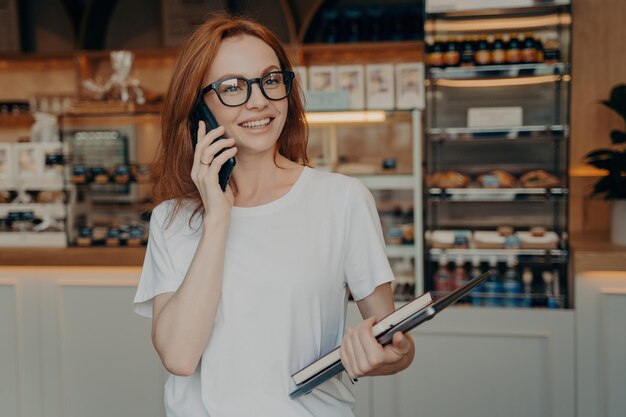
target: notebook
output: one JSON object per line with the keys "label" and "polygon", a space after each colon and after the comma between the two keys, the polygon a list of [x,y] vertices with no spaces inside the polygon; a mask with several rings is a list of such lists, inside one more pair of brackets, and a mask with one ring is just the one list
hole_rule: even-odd
{"label": "notebook", "polygon": [[[399,331],[404,333],[431,319],[438,313],[465,296],[489,278],[491,273],[487,272],[470,281],[461,287],[441,298],[434,301],[430,293],[426,293],[401,307],[383,319],[372,328],[372,333],[381,345],[390,344],[394,334]],[[290,398],[296,398],[309,392],[322,383],[344,370],[344,368],[340,360],[339,347],[292,375],[296,388],[290,394]]]}

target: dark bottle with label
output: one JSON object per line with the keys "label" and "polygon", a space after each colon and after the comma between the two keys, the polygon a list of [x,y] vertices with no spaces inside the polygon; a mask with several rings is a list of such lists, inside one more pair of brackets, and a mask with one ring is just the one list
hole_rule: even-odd
{"label": "dark bottle with label", "polygon": [[491,62],[491,46],[486,36],[481,36],[478,41],[476,46],[475,59],[475,65],[489,65]]}
{"label": "dark bottle with label", "polygon": [[505,64],[506,62],[506,55],[505,44],[501,36],[497,35],[493,43],[491,56],[492,58],[492,64],[496,65]]}
{"label": "dark bottle with label", "polygon": [[541,39],[537,37],[535,39],[536,59],[536,63],[543,63],[545,59],[544,56],[544,52],[543,43]]}
{"label": "dark bottle with label", "polygon": [[444,62],[445,66],[452,67],[459,66],[460,60],[460,43],[456,38],[451,38],[449,42],[448,42],[446,46],[446,50],[444,56]]}
{"label": "dark bottle with label", "polygon": [[506,48],[506,59],[507,63],[511,64],[515,64],[521,62],[521,47],[520,42],[518,38],[518,35],[514,33],[510,37],[510,39]]}
{"label": "dark bottle with label", "polygon": [[550,38],[546,40],[543,46],[544,48],[544,62],[549,63],[557,63],[561,60],[560,47],[560,43],[558,39],[554,38]]}
{"label": "dark bottle with label", "polygon": [[435,37],[434,42],[430,51],[428,61],[431,67],[440,68],[444,67],[444,60],[443,56],[444,52],[443,47],[444,46],[442,41],[440,37]]}
{"label": "dark bottle with label", "polygon": [[522,58],[522,62],[527,63],[533,63],[537,62],[537,53],[535,44],[535,40],[532,33],[526,33],[523,42],[522,55],[521,53]]}
{"label": "dark bottle with label", "polygon": [[474,66],[475,44],[477,38],[473,37],[471,38],[466,38],[462,41],[460,49],[460,66]]}

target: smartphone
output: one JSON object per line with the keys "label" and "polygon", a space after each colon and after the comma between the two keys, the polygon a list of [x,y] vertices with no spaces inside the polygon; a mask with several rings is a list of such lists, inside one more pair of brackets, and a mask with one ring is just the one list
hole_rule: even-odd
{"label": "smartphone", "polygon": [[[189,116],[189,129],[193,148],[195,149],[197,142],[197,138],[199,121],[204,121],[206,126],[207,132],[218,127],[218,124],[202,97],[199,97],[196,102]],[[222,166],[218,174],[220,187],[224,192],[229,181],[236,163],[235,157],[230,157]],[[224,148],[217,153],[214,157],[218,156],[228,148]],[[212,143],[225,137],[223,135],[213,141]]]}

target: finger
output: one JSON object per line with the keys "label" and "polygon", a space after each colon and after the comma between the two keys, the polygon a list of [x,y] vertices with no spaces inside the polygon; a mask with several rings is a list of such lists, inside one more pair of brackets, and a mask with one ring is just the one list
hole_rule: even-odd
{"label": "finger", "polygon": [[399,355],[404,356],[409,352],[411,345],[406,336],[401,332],[397,332],[393,335],[392,342],[392,347],[395,352]]}
{"label": "finger", "polygon": [[227,148],[223,153],[218,156],[214,158],[208,167],[210,173],[214,173],[218,172],[226,161],[236,155],[238,149],[236,147]]}
{"label": "finger", "polygon": [[202,150],[200,162],[204,162],[204,165],[210,165],[215,157],[221,150],[235,146],[235,142],[234,138],[227,138],[218,140],[210,144],[209,146]]}
{"label": "finger", "polygon": [[352,352],[351,344],[350,340],[350,336],[354,331],[348,327],[345,333],[340,350],[340,355],[345,369],[348,374],[352,379],[357,378],[357,374],[358,370],[353,360],[354,356]]}
{"label": "finger", "polygon": [[369,327],[364,327],[358,332],[355,344],[357,343],[362,352],[361,361],[360,363],[362,368],[367,367],[368,371],[384,362],[384,349],[373,336]]}
{"label": "finger", "polygon": [[199,124],[198,133],[198,139],[195,150],[194,157],[194,164],[199,165],[200,158],[203,156],[202,154],[205,149],[212,144],[212,141],[220,137],[220,135],[224,133],[224,128],[221,126],[208,132],[209,133],[204,134],[206,128],[204,122],[201,121]]}

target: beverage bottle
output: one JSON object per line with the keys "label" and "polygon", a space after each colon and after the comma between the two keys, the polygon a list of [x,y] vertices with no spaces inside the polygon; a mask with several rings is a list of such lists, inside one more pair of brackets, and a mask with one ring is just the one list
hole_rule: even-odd
{"label": "beverage bottle", "polygon": [[[483,291],[483,285],[482,285],[471,291],[470,296],[470,301],[472,305],[477,306],[481,306],[483,303],[483,297],[481,296]],[[470,271],[469,278],[470,281],[479,277],[482,272],[480,268],[480,259],[477,255],[472,258],[472,267]]]}
{"label": "beverage bottle", "polygon": [[[463,257],[459,255],[456,259],[455,264],[456,266],[454,271],[453,284],[453,289],[455,290],[465,285],[468,281],[468,276],[465,270]],[[465,303],[469,300],[465,297],[458,301],[461,303]]]}
{"label": "beverage bottle", "polygon": [[518,262],[512,257],[507,260],[507,270],[506,270],[502,286],[504,295],[503,302],[503,307],[519,307],[521,303],[522,286],[518,272],[516,268]]}
{"label": "beverage bottle", "polygon": [[474,56],[476,65],[489,65],[491,62],[491,45],[486,36],[481,36],[476,46],[476,50]]}
{"label": "beverage bottle", "polygon": [[511,64],[515,64],[521,62],[521,47],[519,39],[517,34],[512,34],[508,43],[506,50],[507,63]]}
{"label": "beverage bottle", "polygon": [[444,62],[445,66],[450,67],[454,67],[459,66],[460,60],[460,43],[456,38],[452,38],[447,44],[445,53],[444,54]]}
{"label": "beverage bottle", "polygon": [[539,63],[543,63],[545,59],[544,56],[544,49],[542,40],[536,36],[535,40],[536,58],[536,62]]}
{"label": "beverage bottle", "polygon": [[522,52],[521,57],[522,55],[522,62],[527,63],[533,63],[537,62],[537,58],[536,43],[532,33],[529,32],[525,34],[523,41]]}
{"label": "beverage bottle", "polygon": [[544,283],[544,292],[546,307],[551,308],[556,308],[553,298],[552,286],[554,277],[551,271],[543,271],[542,276]]}
{"label": "beverage bottle", "polygon": [[438,68],[444,68],[444,45],[440,37],[435,37],[429,56],[429,60],[431,67]]}
{"label": "beverage bottle", "polygon": [[435,274],[434,279],[434,283],[435,291],[439,293],[439,296],[446,294],[452,290],[452,278],[449,270],[448,269],[448,261],[446,256],[442,255],[439,259],[439,267]]}
{"label": "beverage bottle", "polygon": [[522,274],[522,280],[524,288],[523,289],[523,297],[522,295],[520,306],[528,308],[532,307],[532,289],[533,273],[529,267],[525,267]]}
{"label": "beverage bottle", "polygon": [[506,57],[505,44],[501,36],[497,35],[493,43],[491,58],[492,64],[496,65],[505,64],[506,62]]}
{"label": "beverage bottle", "polygon": [[490,307],[498,307],[502,305],[501,294],[502,296],[502,284],[499,272],[497,268],[497,259],[495,256],[491,256],[489,261],[490,273],[490,277],[485,281],[484,286],[484,290],[485,296],[484,301],[484,305]]}
{"label": "beverage bottle", "polygon": [[552,283],[551,294],[552,295],[548,296],[547,305],[548,308],[561,308],[559,281],[559,272],[555,269],[552,274]]}
{"label": "beverage bottle", "polygon": [[460,51],[460,66],[474,66],[474,60],[476,39],[470,38],[465,38],[461,44]]}

